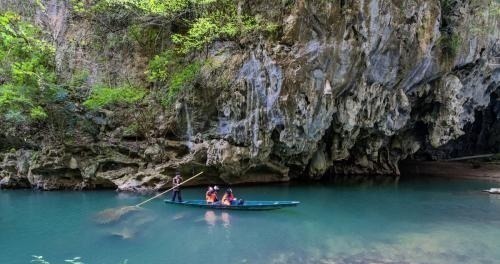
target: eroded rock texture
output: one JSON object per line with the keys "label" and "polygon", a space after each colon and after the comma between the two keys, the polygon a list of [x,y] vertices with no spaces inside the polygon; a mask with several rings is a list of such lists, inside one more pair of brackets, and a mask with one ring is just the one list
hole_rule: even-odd
{"label": "eroded rock texture", "polygon": [[[486,148],[498,142],[499,120],[500,47],[497,17],[490,14],[488,1],[451,1],[451,10],[443,10],[440,1],[408,0],[303,1],[299,0],[285,4],[280,1],[248,1],[242,6],[266,17],[282,26],[276,37],[212,43],[208,53],[209,65],[205,65],[194,89],[184,92],[171,109],[149,109],[152,118],[147,121],[152,127],[146,135],[131,135],[117,110],[90,115],[80,108],[73,113],[92,123],[97,132],[92,136],[78,130],[80,142],[55,146],[31,139],[29,144],[40,148],[10,143],[4,149],[16,148],[14,152],[3,154],[3,161],[0,165],[0,185],[11,187],[37,186],[44,189],[116,187],[122,190],[143,190],[164,188],[175,169],[187,175],[202,170],[207,171],[195,184],[211,182],[229,183],[287,181],[293,178],[317,179],[339,175],[398,175],[398,161],[420,151],[434,150],[464,135],[481,111],[483,139]],[[77,30],[68,16],[68,24],[58,33],[59,53],[61,69],[84,67],[92,68],[90,82],[103,78],[100,69],[114,65],[115,76],[129,76],[140,80],[148,60],[133,47],[125,47],[104,63],[89,49],[71,49],[68,40],[86,32],[86,23]],[[456,47],[444,47],[444,38],[452,34],[462,39]],[[454,154],[457,148],[471,141],[466,141],[444,149],[444,156]]]}

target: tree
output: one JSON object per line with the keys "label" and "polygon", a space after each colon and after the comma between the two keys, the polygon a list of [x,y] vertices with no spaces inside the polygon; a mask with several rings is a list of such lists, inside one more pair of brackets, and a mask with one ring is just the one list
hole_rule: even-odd
{"label": "tree", "polygon": [[42,38],[42,33],[39,28],[21,19],[20,15],[10,12],[0,13],[0,117],[8,121],[20,122],[44,119],[47,115],[45,108],[47,104],[57,93],[59,88],[56,84],[55,67],[55,50],[53,46]]}

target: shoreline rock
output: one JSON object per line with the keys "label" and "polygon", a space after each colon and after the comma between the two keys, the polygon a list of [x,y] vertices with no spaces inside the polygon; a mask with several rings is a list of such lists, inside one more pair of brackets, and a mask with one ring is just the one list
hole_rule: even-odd
{"label": "shoreline rock", "polygon": [[[400,174],[398,162],[414,156],[418,158],[436,155],[448,156],[467,151],[500,152],[498,133],[500,125],[500,73],[498,61],[500,50],[498,30],[477,33],[473,28],[498,28],[498,20],[487,15],[485,4],[466,1],[451,1],[451,8],[443,9],[439,1],[415,0],[313,1],[259,1],[241,6],[243,13],[263,15],[265,19],[282,26],[273,35],[237,40],[221,40],[207,45],[205,54],[190,54],[186,60],[200,62],[201,68],[190,89],[181,90],[171,107],[163,107],[155,96],[145,97],[144,101],[133,106],[114,105],[112,109],[89,110],[81,105],[82,98],[67,101],[67,118],[58,131],[35,125],[18,130],[0,122],[0,181],[3,186],[78,190],[108,188],[140,192],[165,188],[176,170],[187,176],[204,169],[206,173],[192,184],[219,182],[230,184],[257,182],[280,182],[294,180],[317,180],[334,177],[357,180],[358,175],[392,175],[389,180]],[[88,94],[90,88],[102,83],[131,84],[165,92],[169,87],[153,87],[144,73],[154,55],[130,39],[128,21],[114,25],[112,31],[83,16],[75,15],[65,0],[45,1],[45,10],[22,10],[23,6],[7,1],[6,8],[19,8],[20,13],[39,24],[46,31],[53,23],[43,23],[43,19],[58,21],[60,28],[55,46],[59,78],[72,81],[73,73],[88,73],[80,88]],[[454,47],[443,47],[443,38],[453,33],[462,40]],[[170,33],[167,25],[165,39],[159,41],[162,51]],[[468,150],[466,145],[481,145],[482,149]],[[116,47],[117,35],[125,42]],[[64,13],[64,20],[53,16]],[[452,48],[452,54],[444,52]]]}
{"label": "shoreline rock", "polygon": [[496,162],[485,162],[477,161],[467,162],[445,161],[405,161],[400,164],[401,171],[407,178],[430,177],[437,177],[455,179],[462,179],[481,180],[495,182],[500,182],[500,163]]}

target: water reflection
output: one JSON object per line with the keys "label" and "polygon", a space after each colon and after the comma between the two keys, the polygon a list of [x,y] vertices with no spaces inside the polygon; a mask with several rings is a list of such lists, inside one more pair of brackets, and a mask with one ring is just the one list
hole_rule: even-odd
{"label": "water reflection", "polygon": [[223,225],[225,228],[229,228],[230,226],[230,217],[229,213],[226,212],[222,212],[221,215],[221,219],[223,223]]}
{"label": "water reflection", "polygon": [[120,192],[115,196],[120,200],[137,200],[142,198],[143,197],[139,195],[134,193],[126,192]]}
{"label": "water reflection", "polygon": [[[500,253],[498,249],[500,233],[500,195],[473,194],[469,191],[490,188],[491,183],[419,181],[399,184],[398,189],[386,186],[369,187],[316,185],[312,186],[277,186],[239,187],[238,196],[260,199],[287,200],[292,198],[303,201],[297,208],[258,212],[223,211],[165,205],[162,201],[151,202],[143,211],[128,215],[118,222],[97,226],[90,217],[103,209],[135,204],[145,199],[141,196],[123,195],[118,198],[115,192],[85,192],[85,203],[78,193],[57,192],[45,193],[26,191],[0,191],[0,263],[19,264],[29,263],[32,254],[47,256],[52,264],[78,254],[88,263],[117,263],[126,258],[131,263],[184,263],[215,262],[222,259],[236,263],[272,263],[276,264],[323,263],[427,263],[431,264],[480,263],[498,263]],[[186,198],[199,196],[199,189],[185,189]]]}
{"label": "water reflection", "polygon": [[216,214],[216,212],[212,210],[209,210],[205,212],[204,219],[206,223],[210,228],[216,226],[216,225],[219,221],[222,222],[222,226],[227,229],[230,228],[231,222],[231,218],[229,213],[225,212],[221,212],[220,214]]}
{"label": "water reflection", "polygon": [[205,216],[204,218],[206,222],[209,227],[212,226],[212,227],[215,226],[217,219],[217,217],[214,211],[206,211]]}
{"label": "water reflection", "polygon": [[500,195],[498,194],[489,194],[490,201],[491,200],[495,200],[500,201]]}

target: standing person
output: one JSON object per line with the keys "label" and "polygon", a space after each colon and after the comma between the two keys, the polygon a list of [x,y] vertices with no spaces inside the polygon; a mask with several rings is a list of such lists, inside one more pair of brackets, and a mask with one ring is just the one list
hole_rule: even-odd
{"label": "standing person", "polygon": [[177,171],[175,176],[172,180],[173,186],[174,186],[172,200],[174,202],[176,198],[177,196],[178,198],[178,202],[182,202],[182,198],[180,189],[179,185],[181,184],[183,180],[180,174],[181,173]]}

